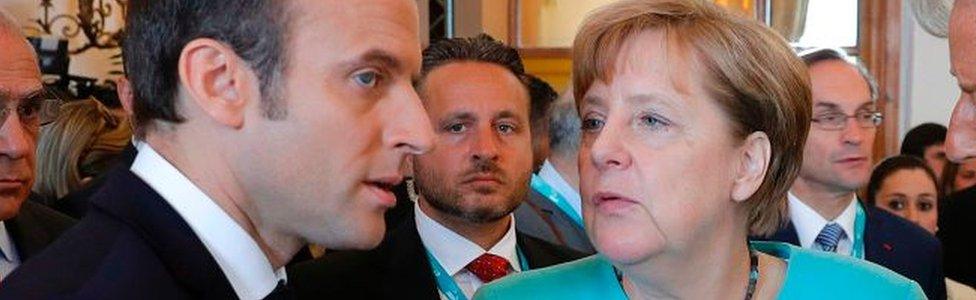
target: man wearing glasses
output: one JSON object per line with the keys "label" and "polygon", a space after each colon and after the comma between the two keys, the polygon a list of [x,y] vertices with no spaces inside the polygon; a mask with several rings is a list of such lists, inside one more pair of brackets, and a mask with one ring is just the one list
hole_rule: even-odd
{"label": "man wearing glasses", "polygon": [[32,201],[24,201],[31,197],[31,189],[35,176],[34,172],[36,141],[40,125],[52,121],[56,116],[59,103],[55,100],[48,100],[42,86],[37,60],[30,46],[15,24],[0,10],[0,108],[0,174],[0,282],[23,262],[39,252],[73,224],[74,220]]}
{"label": "man wearing glasses", "polygon": [[840,50],[820,48],[801,52],[800,56],[808,66],[812,87],[813,109],[812,124],[803,150],[804,158],[800,173],[788,196],[788,213],[791,221],[769,239],[788,242],[801,247],[851,256],[876,263],[918,282],[924,289],[929,299],[945,299],[945,286],[942,274],[940,246],[934,237],[916,225],[858,201],[856,192],[868,182],[872,166],[872,153],[877,127],[882,123],[883,117],[875,104],[879,93],[875,81],[860,63]]}

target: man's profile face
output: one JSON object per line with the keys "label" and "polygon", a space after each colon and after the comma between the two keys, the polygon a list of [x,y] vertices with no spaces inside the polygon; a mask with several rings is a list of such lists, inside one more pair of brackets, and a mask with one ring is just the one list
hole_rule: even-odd
{"label": "man's profile face", "polygon": [[951,73],[956,78],[958,86],[961,92],[952,115],[946,140],[946,153],[949,159],[956,162],[960,162],[976,158],[976,1],[970,0],[957,0],[954,5],[949,24],[949,35],[948,35],[950,55]]}
{"label": "man's profile face", "polygon": [[330,1],[314,0],[289,1],[291,17],[287,43],[287,66],[280,82],[278,99],[286,112],[283,120],[270,120],[261,117],[262,111],[259,106],[249,107],[248,118],[260,124],[244,129],[250,140],[237,158],[238,174],[261,219],[276,223],[264,225],[333,249],[351,248],[364,249],[377,245],[384,234],[383,212],[395,204],[395,199],[390,189],[402,180],[402,166],[408,154],[428,151],[432,134],[430,124],[412,84],[420,69],[420,45],[418,37],[418,12],[415,4],[409,0]]}
{"label": "man's profile face", "polygon": [[529,98],[525,85],[510,71],[499,65],[481,62],[452,62],[429,71],[420,88],[436,134],[434,151],[415,157],[413,161],[417,189],[423,199],[441,215],[474,223],[492,222],[507,216],[524,200],[528,191],[533,158],[529,118]]}
{"label": "man's profile face", "polygon": [[24,37],[0,25],[0,106],[11,110],[0,125],[0,176],[0,220],[8,219],[16,215],[22,203],[29,195],[34,179],[35,153],[38,124],[31,125],[23,123],[17,113],[17,107],[24,105],[29,101],[38,101],[43,89],[36,57]]}

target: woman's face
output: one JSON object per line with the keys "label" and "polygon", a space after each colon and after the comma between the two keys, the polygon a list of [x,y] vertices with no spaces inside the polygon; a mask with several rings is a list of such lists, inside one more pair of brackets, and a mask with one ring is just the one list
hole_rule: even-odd
{"label": "woman's face", "polygon": [[611,82],[595,81],[580,102],[583,132],[579,163],[584,220],[587,232],[598,250],[617,264],[636,264],[664,251],[685,249],[717,232],[724,226],[746,226],[736,219],[736,204],[730,197],[739,161],[741,140],[732,136],[729,121],[717,103],[708,96],[703,86],[704,75],[693,65],[679,55],[667,55],[666,41],[661,31],[651,30],[633,36],[622,46],[615,65]]}
{"label": "woman's face", "polygon": [[875,199],[876,206],[906,219],[924,228],[934,234],[937,228],[937,194],[936,185],[923,169],[903,169],[894,172],[885,178],[876,194]]}

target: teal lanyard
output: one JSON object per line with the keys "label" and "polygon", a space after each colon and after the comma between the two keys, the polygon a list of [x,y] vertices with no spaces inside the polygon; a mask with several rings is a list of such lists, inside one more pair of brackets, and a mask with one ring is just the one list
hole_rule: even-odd
{"label": "teal lanyard", "polygon": [[856,205],[856,212],[854,232],[854,238],[852,241],[852,251],[851,256],[860,259],[864,259],[864,235],[866,219],[866,214],[863,208],[861,202],[855,199]]}
{"label": "teal lanyard", "polygon": [[574,221],[575,224],[581,229],[584,227],[582,218],[570,204],[563,195],[562,195],[537,175],[533,173],[531,180],[531,187],[536,191],[551,201],[561,210]]}
{"label": "teal lanyard", "polygon": [[[466,296],[454,280],[452,276],[446,272],[442,266],[435,257],[431,254],[429,250],[425,250],[426,254],[434,275],[439,290],[444,293],[449,300],[467,300]],[[519,259],[519,263],[522,271],[526,271],[529,270],[529,266],[524,256],[518,247],[515,248]]]}

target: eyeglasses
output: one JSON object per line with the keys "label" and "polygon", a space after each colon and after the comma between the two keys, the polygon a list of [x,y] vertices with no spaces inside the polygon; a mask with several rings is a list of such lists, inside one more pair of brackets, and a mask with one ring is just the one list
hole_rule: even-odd
{"label": "eyeglasses", "polygon": [[18,107],[3,106],[0,110],[0,124],[4,124],[11,111],[16,109],[19,121],[25,126],[34,127],[48,124],[54,121],[58,116],[63,101],[56,99],[42,99],[40,100],[28,101],[17,106]]}
{"label": "eyeglasses", "polygon": [[848,115],[838,112],[824,114],[817,116],[812,119],[812,123],[818,128],[824,130],[842,130],[847,126],[847,119],[854,118],[857,124],[862,128],[875,128],[881,125],[883,118],[882,113],[874,111],[861,111],[852,115]]}

